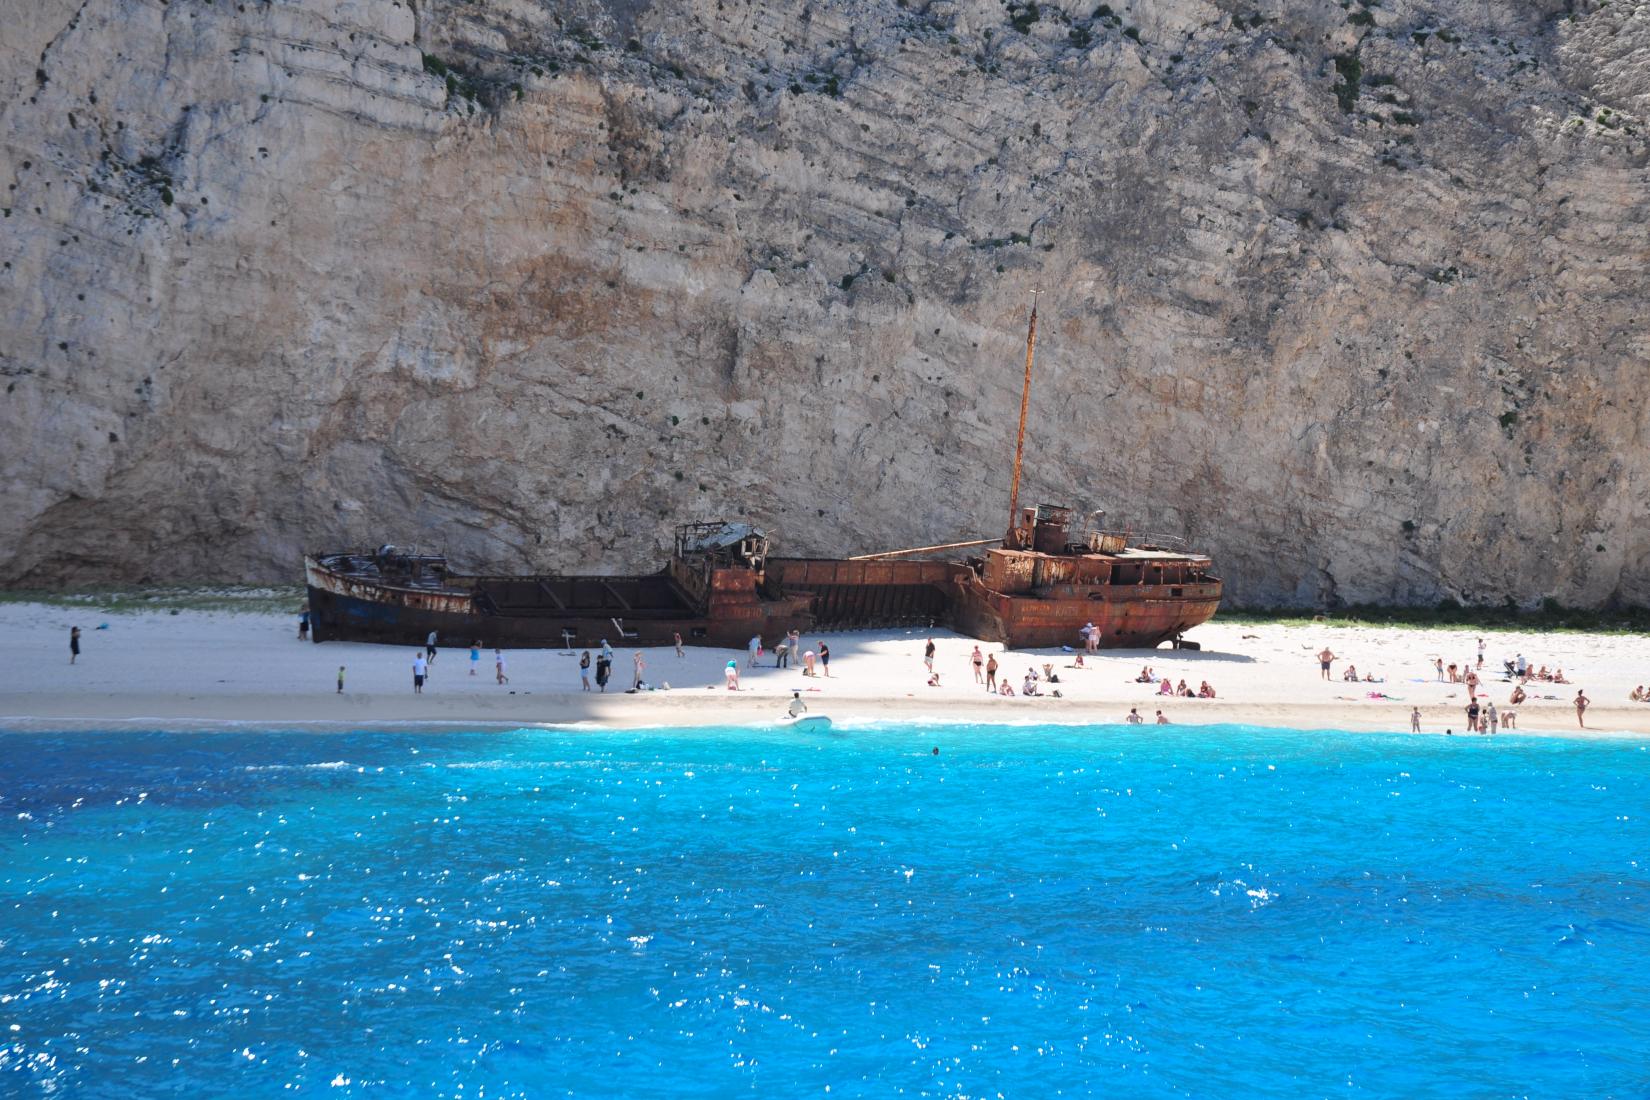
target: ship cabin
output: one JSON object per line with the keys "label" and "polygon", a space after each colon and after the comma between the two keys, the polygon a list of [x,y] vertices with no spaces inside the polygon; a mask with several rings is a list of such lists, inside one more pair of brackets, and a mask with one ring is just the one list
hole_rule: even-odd
{"label": "ship cabin", "polygon": [[1071,530],[1073,510],[1062,506],[1044,504],[1022,510],[1001,546],[969,561],[984,587],[998,593],[1048,599],[1094,598],[1097,589],[1124,586],[1167,586],[1169,598],[1184,596],[1183,588],[1219,583],[1211,574],[1212,559],[1185,551],[1183,540],[1173,536],[1141,535],[1105,529],[1105,512],[1092,513],[1084,531],[1074,538]]}
{"label": "ship cabin", "polygon": [[668,575],[692,605],[709,613],[732,604],[755,604],[758,600],[758,589],[763,580],[769,548],[768,537],[748,523],[707,522],[678,525],[675,532],[674,550],[667,569]]}

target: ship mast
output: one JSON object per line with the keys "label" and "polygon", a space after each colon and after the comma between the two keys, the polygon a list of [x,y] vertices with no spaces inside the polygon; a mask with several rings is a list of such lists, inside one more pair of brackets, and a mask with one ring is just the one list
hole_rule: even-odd
{"label": "ship mast", "polygon": [[1029,399],[1036,334],[1037,310],[1037,296],[1038,292],[1034,291],[1026,344],[1025,372],[1017,440],[1012,479],[1010,505],[1010,533],[1018,525],[1018,498],[1025,437],[1025,431]]}

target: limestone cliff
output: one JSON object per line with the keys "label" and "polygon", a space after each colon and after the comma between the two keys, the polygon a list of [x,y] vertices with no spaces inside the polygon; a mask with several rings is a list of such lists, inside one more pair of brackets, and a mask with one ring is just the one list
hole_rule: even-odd
{"label": "limestone cliff", "polygon": [[295,578],[302,549],[390,541],[440,546],[467,568],[652,568],[676,519],[748,515],[795,553],[852,553],[1002,530],[1028,301],[1044,292],[1025,497],[1096,507],[1211,550],[1237,603],[1650,601],[1645,302],[1650,299],[1650,8],[1641,3],[1210,2],[1052,3],[922,0],[38,0],[12,8],[0,47],[0,582],[31,585],[116,579]]}

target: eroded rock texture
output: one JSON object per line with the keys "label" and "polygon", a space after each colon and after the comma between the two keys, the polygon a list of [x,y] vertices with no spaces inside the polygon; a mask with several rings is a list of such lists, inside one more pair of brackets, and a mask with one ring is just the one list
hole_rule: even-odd
{"label": "eroded rock texture", "polygon": [[1005,7],[997,0],[473,0],[39,0],[13,6],[0,47],[0,249],[0,581],[21,584],[184,578],[296,578],[302,549],[385,541],[441,547],[468,568],[652,568],[676,519],[748,515],[795,553],[865,552],[1002,530],[1029,297],[1043,291],[1025,496],[1104,508],[1139,527],[1187,535],[1216,555],[1235,603],[1650,601],[1645,310],[1650,252],[1650,7],[1628,3],[1113,3]]}

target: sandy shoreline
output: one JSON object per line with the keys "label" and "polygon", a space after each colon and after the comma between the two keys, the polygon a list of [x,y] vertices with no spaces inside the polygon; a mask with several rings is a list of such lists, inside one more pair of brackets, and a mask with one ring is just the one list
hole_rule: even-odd
{"label": "sandy shoreline", "polygon": [[[1500,680],[1501,661],[1521,653],[1538,664],[1564,668],[1573,685],[1531,684],[1531,698],[1518,708],[1518,733],[1579,736],[1650,735],[1650,706],[1626,699],[1635,684],[1650,682],[1650,637],[1461,631],[1399,627],[1329,627],[1310,624],[1208,624],[1191,634],[1203,651],[1105,651],[1078,670],[1069,651],[1006,653],[990,645],[1017,688],[1029,666],[1054,665],[1063,698],[990,697],[972,681],[972,639],[935,631],[940,687],[929,687],[922,657],[925,631],[840,632],[804,640],[810,649],[823,639],[832,648],[831,678],[803,676],[799,668],[775,669],[771,652],[752,670],[744,653],[692,648],[680,659],[667,648],[643,650],[646,680],[671,688],[627,695],[635,651],[619,648],[608,694],[580,691],[576,656],[541,650],[507,652],[508,685],[496,684],[490,649],[471,675],[468,648],[443,647],[423,695],[411,693],[412,647],[297,642],[294,616],[195,611],[106,615],[48,605],[0,605],[0,665],[10,672],[0,690],[0,730],[237,728],[241,729],[508,728],[538,726],[625,728],[771,725],[797,689],[812,709],[842,723],[1118,724],[1135,707],[1149,724],[1160,707],[1174,724],[1238,723],[1288,728],[1408,732],[1410,707],[1421,707],[1423,733],[1462,732],[1467,701],[1465,685],[1437,682],[1433,661],[1476,662],[1478,636],[1485,638],[1485,692],[1503,710],[1513,685]],[[1143,665],[1194,688],[1207,679],[1220,694],[1216,701],[1159,696],[1154,686],[1133,682]],[[1325,645],[1385,682],[1355,683],[1321,677],[1314,654]],[[1571,701],[1579,685],[1592,700],[1586,731],[1578,729]],[[729,659],[740,660],[744,690],[725,691],[721,670]],[[69,626],[82,626],[82,658],[68,665]],[[337,666],[346,665],[346,692],[336,693]]]}

